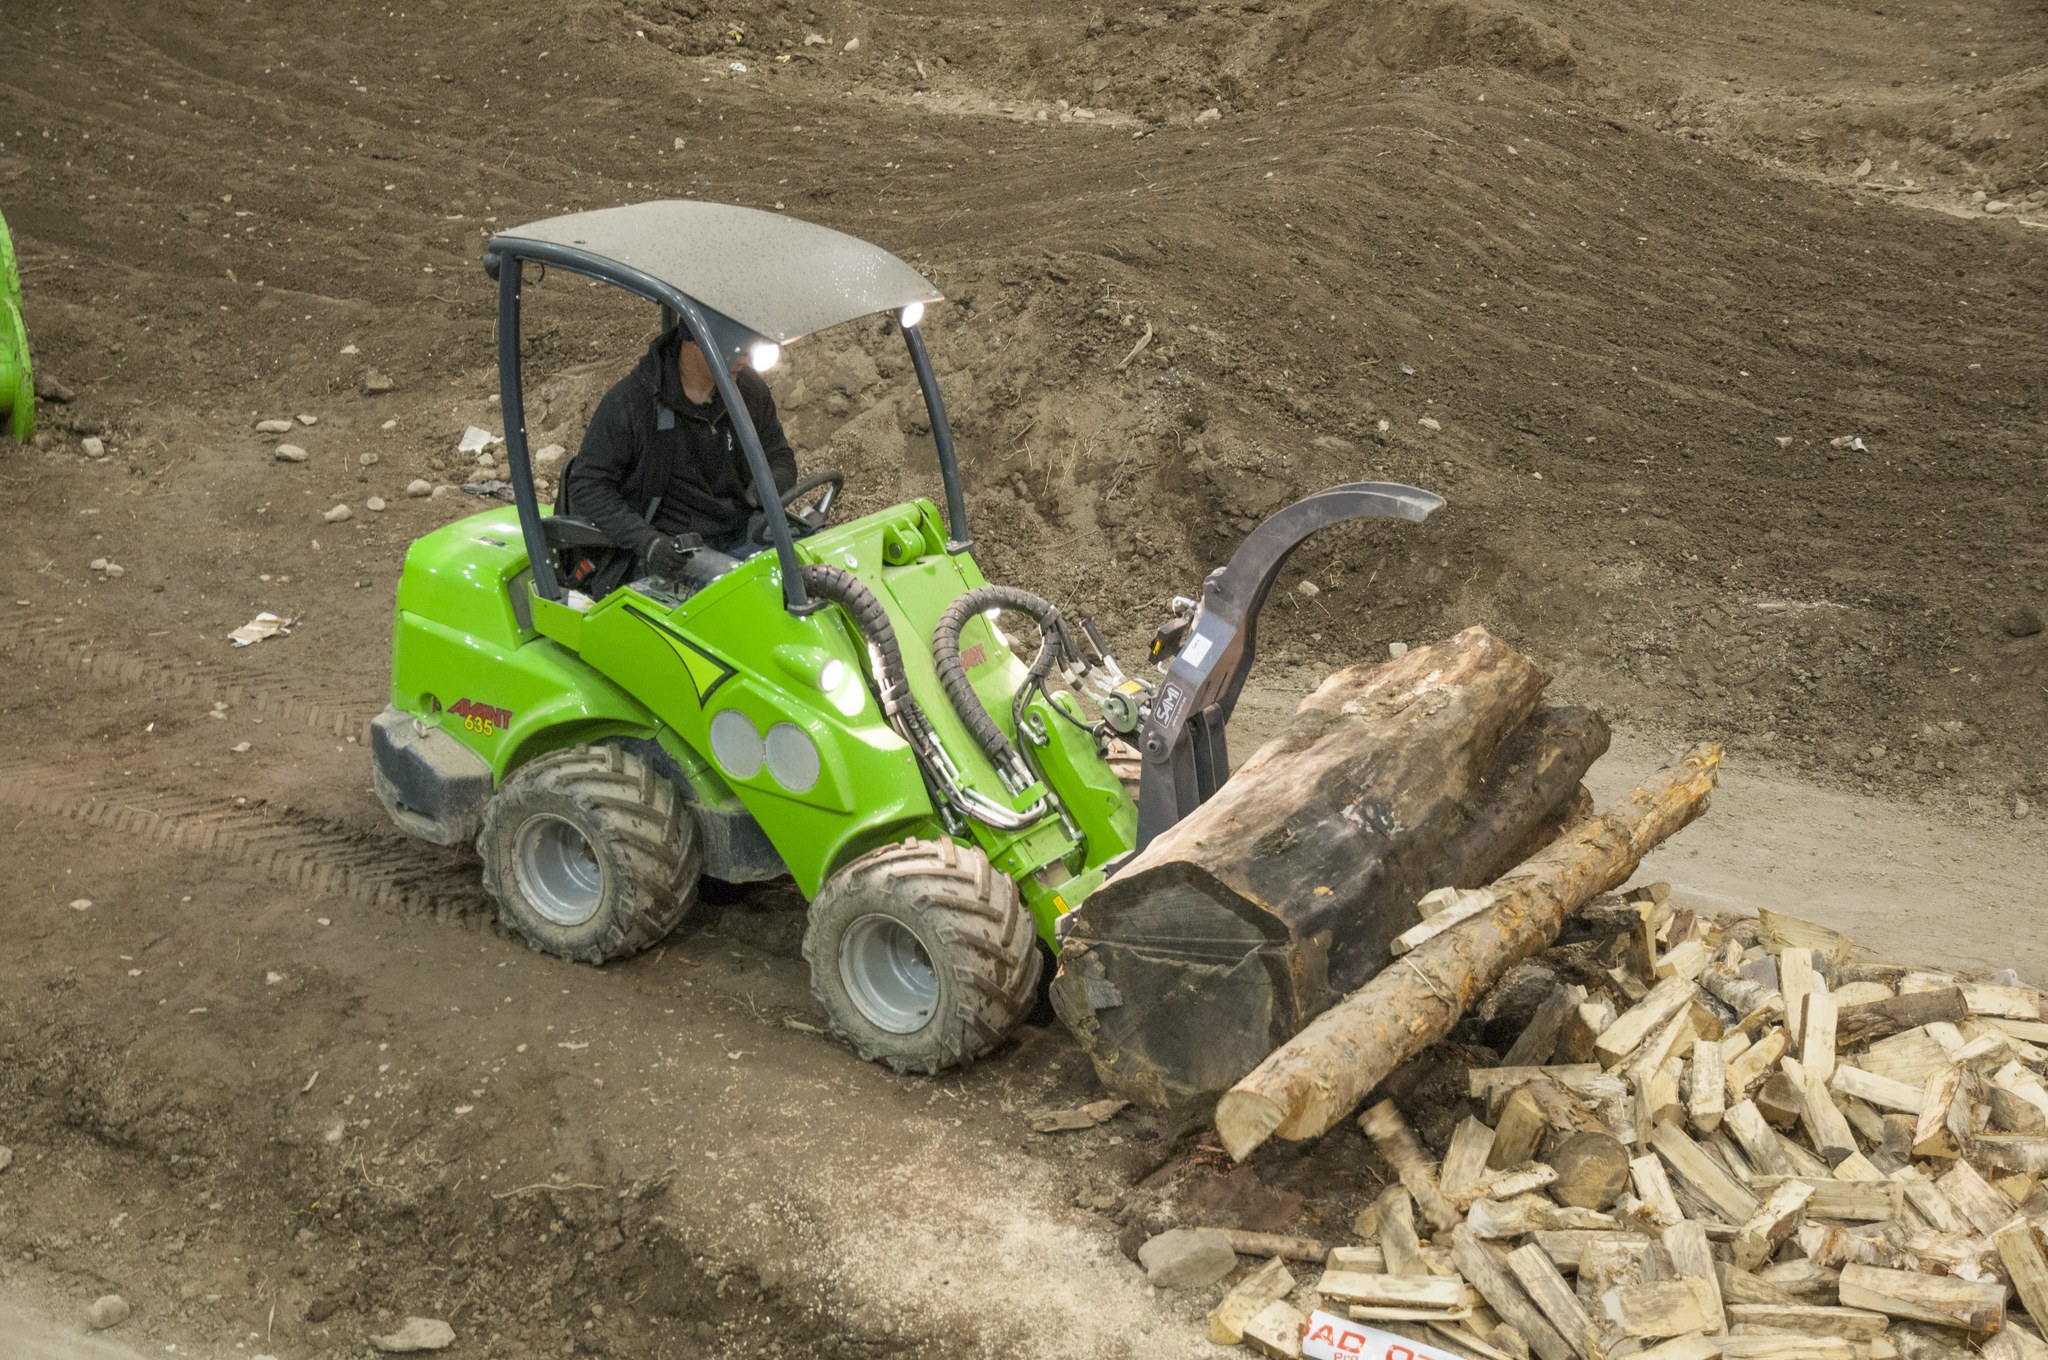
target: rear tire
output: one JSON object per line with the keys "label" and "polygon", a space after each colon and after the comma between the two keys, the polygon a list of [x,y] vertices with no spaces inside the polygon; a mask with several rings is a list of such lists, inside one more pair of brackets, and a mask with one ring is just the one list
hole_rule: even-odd
{"label": "rear tire", "polygon": [[1042,964],[1034,924],[1010,878],[995,871],[982,851],[943,840],[910,839],[866,854],[833,874],[811,905],[803,948],[814,991],[836,1032],[848,1039],[860,1056],[905,1072],[934,1073],[970,1062],[999,1045],[1033,1009]]}
{"label": "rear tire", "polygon": [[498,902],[500,917],[538,952],[596,965],[644,950],[668,935],[696,901],[702,862],[694,825],[679,790],[640,756],[611,744],[554,752],[533,759],[508,777],[487,805],[477,843],[486,891]]}

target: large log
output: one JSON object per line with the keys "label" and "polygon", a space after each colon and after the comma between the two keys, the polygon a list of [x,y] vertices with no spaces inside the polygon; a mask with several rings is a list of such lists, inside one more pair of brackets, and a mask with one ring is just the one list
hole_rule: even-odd
{"label": "large log", "polygon": [[1212,799],[1154,841],[1064,920],[1061,964],[1051,999],[1112,1090],[1152,1106],[1179,1104],[1219,1094],[1318,1014],[1387,964],[1393,939],[1417,923],[1416,901],[1436,888],[1482,886],[1561,830],[1584,773],[1607,746],[1607,726],[1587,709],[1538,707],[1546,678],[1527,658],[1477,627],[1382,665],[1341,669],[1306,699],[1281,733],[1249,758]]}
{"label": "large log", "polygon": [[1512,966],[1550,944],[1574,907],[1627,880],[1648,850],[1703,813],[1721,761],[1721,747],[1709,743],[1695,748],[1597,818],[1592,818],[1490,886],[1491,908],[1424,944],[1339,1003],[1271,1055],[1220,1099],[1214,1120],[1227,1150],[1241,1160],[1273,1134],[1292,1140],[1319,1136],[1358,1104],[1394,1068],[1446,1034],[1468,1007]]}

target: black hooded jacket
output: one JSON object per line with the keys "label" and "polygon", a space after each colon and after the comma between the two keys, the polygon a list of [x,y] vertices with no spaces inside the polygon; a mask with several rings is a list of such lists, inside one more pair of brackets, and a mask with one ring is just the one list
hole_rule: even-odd
{"label": "black hooded jacket", "polygon": [[[597,407],[578,451],[562,476],[561,512],[592,520],[614,541],[640,558],[657,534],[701,534],[712,545],[728,545],[740,535],[757,505],[745,455],[721,399],[715,393],[707,405],[692,403],[683,393],[678,363],[682,332],[673,329],[656,339],[631,373],[610,389]],[[797,480],[796,460],[782,429],[767,384],[751,368],[742,368],[735,377],[780,492]],[[651,522],[647,511],[658,498]]]}

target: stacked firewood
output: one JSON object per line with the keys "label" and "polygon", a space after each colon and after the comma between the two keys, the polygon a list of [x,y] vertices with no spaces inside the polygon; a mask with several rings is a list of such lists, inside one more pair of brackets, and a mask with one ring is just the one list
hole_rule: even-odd
{"label": "stacked firewood", "polygon": [[[1537,1009],[1498,1066],[1469,1070],[1471,1110],[1433,1158],[1391,1100],[1369,1107],[1358,1121],[1398,1179],[1356,1223],[1364,1245],[1332,1249],[1308,1303],[1458,1356],[1555,1360],[1966,1360],[2039,1360],[2048,1319],[2048,1086],[2043,994],[2019,985],[1861,959],[1839,932],[1783,915],[1715,921],[1672,907],[1661,885],[1606,904],[1612,943]],[[1274,1355],[1298,1355],[1307,1318],[1256,1272],[1220,1304],[1211,1334]]]}

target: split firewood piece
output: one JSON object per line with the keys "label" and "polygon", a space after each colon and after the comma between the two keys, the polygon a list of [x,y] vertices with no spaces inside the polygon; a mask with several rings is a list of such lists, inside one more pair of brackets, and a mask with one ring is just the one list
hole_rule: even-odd
{"label": "split firewood piece", "polygon": [[1995,1019],[1991,1023],[2014,1039],[2038,1045],[2048,1045],[2048,1022],[2005,1019]]}
{"label": "split firewood piece", "polygon": [[1775,1007],[1782,1013],[1783,996],[1777,989],[1742,974],[1738,968],[1722,963],[1713,963],[1699,975],[1698,982],[1705,991],[1730,1008],[1741,1018]]}
{"label": "split firewood piece", "polygon": [[1829,1177],[1835,1170],[1796,1140],[1782,1133],[1777,1133],[1778,1145],[1792,1167],[1792,1174],[1808,1177],[1821,1178]]}
{"label": "split firewood piece", "polygon": [[1611,1216],[1593,1211],[1558,1205],[1540,1195],[1526,1194],[1508,1201],[1480,1200],[1472,1203],[1465,1224],[1475,1236],[1492,1240],[1519,1237],[1540,1230],[1580,1229],[1609,1230],[1620,1227],[1619,1221]]}
{"label": "split firewood piece", "polygon": [[1684,1215],[1665,1172],[1663,1163],[1656,1154],[1650,1153],[1629,1162],[1630,1174],[1640,1206],[1639,1212],[1647,1221],[1661,1229],[1684,1220]]}
{"label": "split firewood piece", "polygon": [[[1869,1071],[1911,1084],[1924,1084],[1930,1075],[1949,1066],[1948,1050],[1934,1039],[1927,1026],[1923,1025],[1873,1043],[1856,1056],[1856,1065]],[[1844,1042],[1840,1038],[1838,1021],[1838,1043]]]}
{"label": "split firewood piece", "polygon": [[1555,1061],[1572,1064],[1591,1062],[1595,1055],[1595,1040],[1617,1019],[1617,1012],[1612,1002],[1602,994],[1583,1002],[1564,1018],[1553,1054]]}
{"label": "split firewood piece", "polygon": [[1329,1129],[1395,1068],[1449,1032],[1470,1004],[1515,964],[1552,942],[1568,911],[1629,877],[1650,849],[1700,815],[1716,779],[1722,750],[1709,743],[1696,748],[1597,817],[1585,819],[1489,886],[1495,906],[1417,949],[1326,1010],[1227,1091],[1218,1103],[1213,1120],[1227,1150],[1240,1161],[1273,1134],[1292,1139],[1314,1138]]}
{"label": "split firewood piece", "polygon": [[1561,1272],[1577,1274],[1589,1245],[1597,1242],[1630,1243],[1635,1248],[1648,1247],[1650,1241],[1625,1226],[1618,1230],[1591,1230],[1581,1229],[1539,1230],[1531,1235],[1531,1241],[1544,1250]]}
{"label": "split firewood piece", "polygon": [[1695,1041],[1692,1047],[1687,1112],[1693,1127],[1703,1135],[1715,1132],[1721,1124],[1726,1108],[1726,1064],[1719,1041],[1702,1038]]}
{"label": "split firewood piece", "polygon": [[1454,1130],[1437,1175],[1437,1183],[1442,1192],[1455,1203],[1460,1192],[1477,1182],[1485,1172],[1494,1137],[1494,1130],[1477,1119],[1468,1116],[1458,1124]]}
{"label": "split firewood piece", "polygon": [[1836,984],[1830,989],[1842,1009],[1888,1000],[1896,994],[1892,986],[1883,982],[1868,980],[1843,980],[1839,969]]}
{"label": "split firewood piece", "polygon": [[1824,1083],[1832,1076],[1836,1062],[1836,1042],[1838,1018],[1837,1003],[1833,996],[1824,992],[1815,992],[1808,997],[1803,1021],[1801,1061],[1809,1076]]}
{"label": "split firewood piece", "polygon": [[1771,1175],[1793,1175],[1793,1167],[1781,1146],[1778,1136],[1753,1101],[1743,1100],[1730,1105],[1723,1118],[1722,1125],[1759,1173]]}
{"label": "split firewood piece", "polygon": [[1501,1060],[1504,1066],[1538,1065],[1551,1061],[1560,1031],[1568,1015],[1587,999],[1586,988],[1574,984],[1560,987],[1538,1007],[1529,1022]]}
{"label": "split firewood piece", "polygon": [[1348,1305],[1354,1318],[1382,1320],[1454,1320],[1470,1316],[1479,1297],[1461,1280],[1454,1277],[1425,1277],[1326,1271],[1320,1278],[1315,1289],[1325,1302],[1334,1301]]}
{"label": "split firewood piece", "polygon": [[1812,1193],[1804,1206],[1807,1216],[1822,1220],[1864,1222],[1893,1222],[1898,1220],[1903,1194],[1901,1187],[1887,1180],[1854,1180],[1796,1177],[1761,1177],[1753,1184],[1756,1191],[1769,1195],[1786,1186],[1803,1185]]}
{"label": "split firewood piece", "polygon": [[1679,1279],[1618,1287],[1601,1296],[1602,1313],[1611,1330],[1622,1336],[1638,1339],[1666,1338],[1694,1332],[1706,1332],[1710,1321],[1699,1289],[1692,1280]]}
{"label": "split firewood piece", "polygon": [[2037,1135],[2048,1134],[2048,1114],[2025,1096],[2005,1085],[1995,1084],[1988,1089],[1992,1125],[2006,1132]]}
{"label": "split firewood piece", "polygon": [[1432,1177],[1428,1161],[1414,1134],[1391,1100],[1384,1100],[1361,1115],[1359,1123],[1380,1155],[1393,1169],[1419,1209],[1435,1229],[1446,1232],[1460,1223],[1462,1215],[1443,1194]]}
{"label": "split firewood piece", "polygon": [[2048,1327],[2048,1253],[2044,1253],[2042,1228],[2037,1223],[2021,1220],[1998,1231],[1993,1239],[2001,1260],[2021,1303],[2037,1326]]}
{"label": "split firewood piece", "polygon": [[1541,1360],[1575,1360],[1577,1353],[1499,1263],[1491,1248],[1465,1226],[1451,1232],[1452,1261],[1460,1273],[1502,1320],[1518,1331]]}
{"label": "split firewood piece", "polygon": [[1706,945],[1696,937],[1682,941],[1657,960],[1653,967],[1653,975],[1660,980],[1672,978],[1695,979],[1711,961],[1711,955]]}
{"label": "split firewood piece", "polygon": [[1714,1255],[1704,1226],[1697,1222],[1688,1221],[1666,1228],[1661,1237],[1661,1243],[1677,1275],[1691,1285],[1698,1296],[1706,1324],[1701,1330],[1714,1334],[1726,1332],[1727,1326]]}
{"label": "split firewood piece", "polygon": [[1983,1360],[2048,1360],[2048,1343],[2009,1319],[2006,1326],[1983,1346],[1981,1353]]}
{"label": "split firewood piece", "polygon": [[1800,1305],[1801,1299],[1754,1274],[1723,1261],[1716,1264],[1716,1274],[1726,1305],[1753,1304]]}
{"label": "split firewood piece", "polygon": [[1706,1202],[1725,1223],[1738,1224],[1746,1221],[1758,1207],[1758,1199],[1673,1123],[1663,1122],[1653,1127],[1648,1136],[1649,1146],[1662,1158],[1678,1181]]}
{"label": "split firewood piece", "polygon": [[1842,1307],[1820,1307],[1809,1305],[1774,1305],[1742,1304],[1729,1307],[1729,1318],[1733,1324],[1820,1337],[1838,1337],[1855,1342],[1870,1342],[1883,1335],[1891,1323],[1885,1313]]}
{"label": "split firewood piece", "polygon": [[1918,1115],[1923,1107],[1924,1088],[1866,1071],[1856,1066],[1840,1063],[1828,1079],[1829,1088],[1839,1094],[1853,1097],[1884,1109]]}
{"label": "split firewood piece", "polygon": [[1538,1245],[1526,1244],[1507,1254],[1505,1266],[1578,1357],[1589,1357],[1588,1336],[1593,1330],[1593,1322],[1549,1256]]}
{"label": "split firewood piece", "polygon": [[1284,1258],[1315,1263],[1324,1262],[1330,1249],[1321,1241],[1297,1236],[1229,1228],[1206,1230],[1221,1232],[1230,1239],[1232,1249],[1241,1255]]}
{"label": "split firewood piece", "polygon": [[1535,1157],[1548,1124],[1543,1108],[1525,1085],[1514,1090],[1502,1104],[1487,1161],[1488,1169],[1499,1170],[1518,1165]]}
{"label": "split firewood piece", "polygon": [[1468,1210],[1475,1203],[1484,1200],[1499,1202],[1514,1200],[1550,1186],[1558,1179],[1555,1169],[1541,1162],[1530,1162],[1503,1171],[1487,1173],[1478,1180],[1450,1197],[1455,1206]]}
{"label": "split firewood piece", "polygon": [[1834,1178],[1840,1180],[1873,1182],[1887,1180],[1886,1174],[1860,1152],[1847,1157],[1833,1169]]}
{"label": "split firewood piece", "polygon": [[1651,1126],[1659,1122],[1678,1122],[1685,1116],[1680,1090],[1684,1059],[1674,1056],[1666,1059],[1652,1071],[1646,1072],[1633,1084],[1636,1092],[1636,1123],[1639,1128]]}
{"label": "split firewood piece", "polygon": [[2042,994],[2030,988],[1964,981],[1960,987],[1970,1014],[2026,1021],[2039,1021],[2043,1019],[2041,1008]]}
{"label": "split firewood piece", "polygon": [[1783,1029],[1775,1027],[1765,1033],[1750,1047],[1729,1061],[1727,1071],[1727,1086],[1730,1102],[1746,1099],[1754,1087],[1765,1079],[1788,1050],[1790,1038]]}
{"label": "split firewood piece", "polygon": [[1795,1045],[1803,1039],[1807,999],[1823,986],[1814,967],[1813,950],[1802,947],[1788,947],[1778,952],[1779,987],[1785,1010],[1785,1027]]}
{"label": "split firewood piece", "polygon": [[1406,1188],[1397,1184],[1385,1188],[1377,1202],[1380,1229],[1379,1240],[1387,1273],[1401,1275],[1420,1275],[1429,1273],[1423,1264],[1419,1239],[1414,1225],[1412,1199]]}
{"label": "split firewood piece", "polygon": [[1805,1258],[1766,1266],[1757,1270],[1758,1278],[1804,1301],[1833,1303],[1837,1297],[1839,1272]]}
{"label": "split firewood piece", "polygon": [[1613,1288],[1643,1283],[1667,1277],[1659,1244],[1647,1238],[1620,1234],[1604,1234],[1585,1239],[1577,1271],[1577,1294],[1589,1311],[1598,1311],[1600,1299]]}
{"label": "split firewood piece", "polygon": [[1883,1265],[1890,1266],[1900,1263],[1901,1253],[1888,1234],[1887,1227],[1866,1227],[1860,1230],[1843,1225],[1832,1225],[1809,1222],[1800,1227],[1794,1236],[1799,1249],[1813,1264],[1836,1270],[1849,1264]]}
{"label": "split firewood piece", "polygon": [[1625,1012],[1595,1040],[1595,1052],[1600,1062],[1609,1069],[1616,1067],[1636,1049],[1674,1019],[1689,1008],[1698,991],[1697,985],[1689,979],[1673,977],[1657,984],[1644,999]]}
{"label": "split firewood piece", "polygon": [[1266,1305],[1246,1322],[1242,1335],[1243,1343],[1255,1353],[1277,1360],[1299,1360],[1302,1354],[1301,1341],[1307,1320],[1305,1315],[1285,1301],[1277,1300]]}
{"label": "split firewood piece", "polygon": [[1724,1360],[1872,1360],[1868,1351],[1859,1352],[1854,1343],[1835,1337],[1814,1337],[1797,1334],[1749,1333],[1718,1338]]}
{"label": "split firewood piece", "polygon": [[[1384,1250],[1377,1243],[1368,1245],[1330,1247],[1323,1259],[1324,1270],[1344,1271],[1353,1273],[1374,1274],[1396,1273],[1386,1269]],[[1277,1256],[1268,1259],[1285,1259]]]}
{"label": "split firewood piece", "polygon": [[1550,1152],[1549,1163],[1557,1173],[1556,1181],[1549,1187],[1549,1194],[1560,1203],[1575,1208],[1603,1211],[1611,1207],[1629,1183],[1629,1156],[1626,1147],[1611,1134],[1589,1130],[1566,1137]]}
{"label": "split firewood piece", "polygon": [[1962,1233],[1972,1231],[1972,1226],[1938,1186],[1919,1167],[1907,1165],[1892,1173],[1890,1179],[1900,1185],[1908,1203],[1924,1218],[1934,1230],[1946,1233]]}
{"label": "split firewood piece", "polygon": [[1269,1304],[1286,1297],[1297,1283],[1281,1258],[1274,1257],[1267,1260],[1229,1290],[1208,1315],[1208,1337],[1211,1342],[1221,1345],[1242,1344],[1246,1323]]}
{"label": "split firewood piece", "polygon": [[1837,1022],[1837,1043],[1847,1048],[1886,1038],[1919,1028],[1933,1022],[1961,1023],[1970,1014],[1964,993],[1957,987],[1937,991],[1903,994],[1887,999],[1842,1007]]}
{"label": "split firewood piece", "polygon": [[2048,1137],[2028,1134],[1982,1132],[1970,1138],[1967,1153],[1970,1159],[1993,1169],[2036,1176],[2048,1173]]}
{"label": "split firewood piece", "polygon": [[1831,1167],[1859,1151],[1853,1131],[1823,1083],[1807,1072],[1797,1060],[1788,1057],[1781,1060],[1781,1069],[1802,1093],[1801,1122],[1815,1151]]}
{"label": "split firewood piece", "polygon": [[1916,1157],[1950,1159],[1958,1157],[1970,1134],[1969,1093],[1966,1073],[1959,1066],[1947,1066],[1929,1076],[1923,1088],[1921,1105],[1916,1124],[1913,1152]]}
{"label": "split firewood piece", "polygon": [[1767,1262],[1779,1244],[1793,1235],[1802,1224],[1805,1208],[1814,1193],[1811,1183],[1796,1179],[1784,1179],[1771,1189],[1758,1209],[1742,1224],[1732,1245],[1733,1264],[1739,1270],[1750,1271]]}
{"label": "split firewood piece", "polygon": [[1839,1285],[1841,1305],[1886,1313],[1891,1316],[1956,1328],[1985,1338],[1997,1332],[2004,1324],[2006,1288],[2002,1282],[1983,1282],[1854,1264],[1844,1266]]}
{"label": "split firewood piece", "polygon": [[1719,1360],[1724,1354],[1722,1339],[1694,1334],[1670,1339],[1634,1353],[1632,1360]]}
{"label": "split firewood piece", "polygon": [[1759,911],[1759,925],[1763,942],[1769,950],[1782,953],[1787,947],[1804,947],[1827,959],[1830,964],[1839,964],[1847,961],[1853,951],[1853,941],[1846,935],[1816,923],[1765,908]]}
{"label": "split firewood piece", "polygon": [[1611,1091],[1617,1079],[1609,1076],[1596,1062],[1570,1065],[1473,1068],[1467,1070],[1468,1093],[1471,1098],[1485,1102],[1491,1118],[1510,1093],[1539,1080],[1549,1082],[1561,1089],[1580,1094],[1596,1090]]}
{"label": "split firewood piece", "polygon": [[1779,1059],[1779,1068],[1769,1075],[1754,1097],[1755,1103],[1767,1122],[1780,1129],[1792,1129],[1799,1121],[1805,1104],[1803,1084],[1794,1080],[1784,1069],[1784,1062],[1797,1060],[1789,1056]]}

